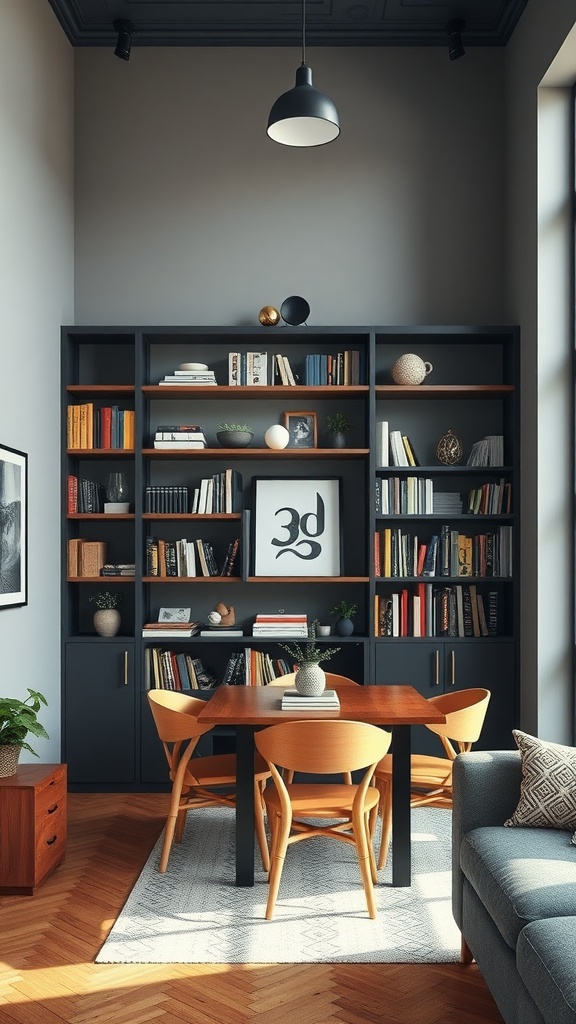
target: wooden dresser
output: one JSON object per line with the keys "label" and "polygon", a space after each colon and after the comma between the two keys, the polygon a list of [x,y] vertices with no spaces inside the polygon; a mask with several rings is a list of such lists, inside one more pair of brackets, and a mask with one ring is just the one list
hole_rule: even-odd
{"label": "wooden dresser", "polygon": [[62,764],[26,764],[19,767],[16,774],[7,778],[0,778],[0,894],[33,895],[36,889],[61,862],[65,856],[67,833],[67,767]]}

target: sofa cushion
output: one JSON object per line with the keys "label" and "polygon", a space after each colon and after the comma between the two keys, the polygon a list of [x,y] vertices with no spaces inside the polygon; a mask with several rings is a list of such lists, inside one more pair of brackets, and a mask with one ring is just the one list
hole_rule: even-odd
{"label": "sofa cushion", "polygon": [[559,917],[530,923],[520,933],[517,949],[517,968],[526,987],[545,1018],[559,1024],[576,1024],[576,917]]}
{"label": "sofa cushion", "polygon": [[576,748],[538,739],[519,730],[512,731],[521,755],[522,765],[522,776],[519,802],[512,816],[503,823],[507,826],[522,826],[576,829]]}
{"label": "sofa cushion", "polygon": [[566,840],[566,833],[560,830],[523,828],[506,829],[498,826],[476,828],[464,836],[460,849],[460,863],[462,870],[490,914],[507,944],[514,950],[520,931],[529,922],[544,918],[576,915],[576,851]]}

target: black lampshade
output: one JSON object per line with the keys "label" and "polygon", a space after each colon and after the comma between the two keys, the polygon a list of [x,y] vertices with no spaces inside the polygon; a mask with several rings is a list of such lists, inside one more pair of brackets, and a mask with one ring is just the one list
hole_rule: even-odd
{"label": "black lampshade", "polygon": [[134,27],[131,21],[124,19],[116,19],[113,23],[114,28],[118,34],[116,46],[114,53],[118,58],[128,61],[130,57],[132,37],[134,31]]}
{"label": "black lampshade", "polygon": [[465,22],[461,20],[452,20],[447,24],[448,40],[448,48],[450,60],[455,60],[460,58],[466,53],[461,38],[461,33],[465,26]]}
{"label": "black lampshade", "polygon": [[332,141],[340,134],[339,117],[335,106],[331,99],[312,86],[312,70],[303,63],[297,70],[294,88],[281,95],[273,105],[268,119],[267,132],[269,137],[280,144],[298,147],[311,147],[323,145]]}

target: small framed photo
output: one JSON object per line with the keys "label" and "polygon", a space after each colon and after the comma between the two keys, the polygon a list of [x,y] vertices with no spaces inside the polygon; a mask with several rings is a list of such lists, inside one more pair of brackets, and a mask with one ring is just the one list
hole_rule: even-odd
{"label": "small framed photo", "polygon": [[253,492],[251,524],[252,528],[251,547],[253,554],[253,575],[272,577],[331,577],[341,575],[341,479],[335,477],[311,478],[297,477],[281,478],[253,478]]}
{"label": "small framed photo", "polygon": [[317,416],[315,412],[311,411],[291,411],[283,413],[283,424],[289,433],[290,437],[287,448],[313,448],[317,447]]}
{"label": "small framed photo", "polygon": [[27,605],[27,458],[27,454],[0,444],[0,608]]}
{"label": "small framed photo", "polygon": [[186,623],[190,622],[191,612],[191,608],[168,608],[164,607],[159,609],[158,622],[164,622],[168,623],[172,622],[179,623]]}

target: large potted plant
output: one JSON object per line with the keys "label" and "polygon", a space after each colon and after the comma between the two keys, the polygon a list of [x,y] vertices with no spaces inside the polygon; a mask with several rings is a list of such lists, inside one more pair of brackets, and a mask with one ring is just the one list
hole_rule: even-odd
{"label": "large potted plant", "polygon": [[39,692],[28,688],[28,697],[24,700],[14,698],[0,697],[0,777],[6,777],[16,774],[21,750],[25,749],[35,756],[39,756],[25,740],[29,732],[36,736],[48,738],[48,734],[42,725],[37,721],[37,714],[40,710],[42,705],[47,706],[46,698]]}
{"label": "large potted plant", "polygon": [[298,643],[280,645],[294,660],[298,667],[295,674],[295,687],[302,696],[317,696],[324,691],[326,683],[325,671],[320,667],[320,662],[328,660],[341,649],[318,646],[316,642],[318,622],[316,620],[309,625],[307,642],[302,645]]}

